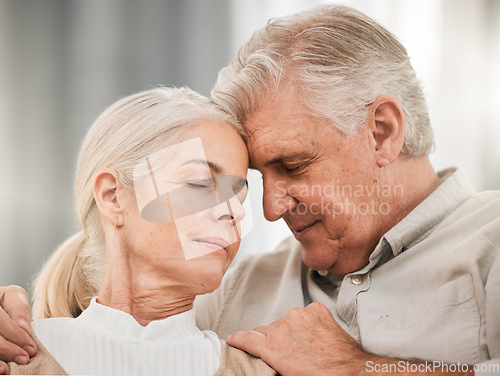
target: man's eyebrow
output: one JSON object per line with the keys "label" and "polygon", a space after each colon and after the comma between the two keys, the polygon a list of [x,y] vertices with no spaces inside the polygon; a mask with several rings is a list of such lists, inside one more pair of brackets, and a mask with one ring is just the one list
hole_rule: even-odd
{"label": "man's eyebrow", "polygon": [[183,165],[191,164],[192,163],[197,164],[201,164],[209,167],[209,168],[213,173],[220,174],[222,173],[223,169],[221,166],[214,162],[208,161],[201,159],[193,159],[195,160],[190,160],[183,163]]}
{"label": "man's eyebrow", "polygon": [[310,154],[310,153],[299,152],[294,154],[282,155],[278,156],[265,163],[264,166],[267,167],[272,165],[281,163],[286,162],[304,162],[315,159],[315,156]]}

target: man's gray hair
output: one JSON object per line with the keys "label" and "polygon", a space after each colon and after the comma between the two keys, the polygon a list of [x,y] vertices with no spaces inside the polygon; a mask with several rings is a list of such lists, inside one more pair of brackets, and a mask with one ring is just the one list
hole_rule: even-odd
{"label": "man's gray hair", "polygon": [[320,119],[326,119],[346,135],[352,135],[365,124],[370,104],[380,95],[392,95],[400,102],[404,110],[406,130],[405,142],[401,154],[407,157],[421,157],[429,154],[433,147],[433,133],[430,125],[426,103],[420,84],[411,65],[405,48],[391,33],[361,12],[342,6],[323,6],[311,10],[280,18],[270,20],[265,27],[255,32],[251,39],[241,47],[237,55],[229,65],[220,71],[212,96],[217,103],[241,122],[271,99],[280,86],[291,85],[298,100],[310,110],[312,115]]}

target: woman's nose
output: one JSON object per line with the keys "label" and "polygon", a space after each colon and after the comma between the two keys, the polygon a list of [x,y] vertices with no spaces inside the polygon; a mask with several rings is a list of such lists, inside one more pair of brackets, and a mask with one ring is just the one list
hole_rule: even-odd
{"label": "woman's nose", "polygon": [[239,199],[234,195],[233,197],[225,201],[220,203],[216,206],[212,208],[212,219],[215,221],[231,221],[233,220],[237,223],[241,221],[244,217],[246,213]]}
{"label": "woman's nose", "polygon": [[233,218],[237,223],[242,221],[246,214],[246,212],[240,200],[237,196],[233,196],[228,202],[229,207],[232,212],[233,216]]}

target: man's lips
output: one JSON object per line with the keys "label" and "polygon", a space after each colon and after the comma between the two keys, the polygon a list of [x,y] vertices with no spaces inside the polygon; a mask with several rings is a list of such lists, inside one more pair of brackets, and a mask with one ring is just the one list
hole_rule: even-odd
{"label": "man's lips", "polygon": [[320,221],[314,221],[314,222],[307,224],[296,225],[290,226],[290,228],[297,239],[300,237],[304,236],[308,231],[310,229],[317,223]]}

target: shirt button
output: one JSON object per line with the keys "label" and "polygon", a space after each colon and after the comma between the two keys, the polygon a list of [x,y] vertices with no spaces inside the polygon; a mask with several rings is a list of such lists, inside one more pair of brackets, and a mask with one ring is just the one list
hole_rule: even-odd
{"label": "shirt button", "polygon": [[363,281],[363,277],[359,275],[355,275],[351,277],[351,279],[352,283],[356,285],[360,285]]}
{"label": "shirt button", "polygon": [[319,270],[318,273],[319,275],[325,277],[328,273],[328,271],[326,270]]}

